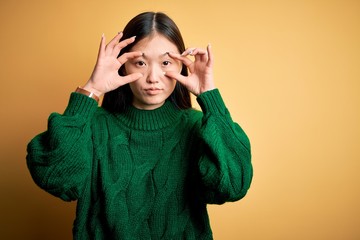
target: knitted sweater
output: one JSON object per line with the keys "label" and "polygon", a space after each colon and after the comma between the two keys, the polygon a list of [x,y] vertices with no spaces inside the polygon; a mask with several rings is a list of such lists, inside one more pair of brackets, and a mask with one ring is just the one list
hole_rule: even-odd
{"label": "knitted sweater", "polygon": [[97,105],[96,101],[79,93],[72,93],[67,108],[63,114],[54,113],[49,116],[47,131],[36,136],[28,145],[27,164],[34,181],[46,191],[66,201],[77,200],[77,207],[73,230],[74,239],[119,239],[123,240],[170,239],[213,239],[206,207],[208,203],[221,204],[227,201],[235,201],[244,197],[250,185],[252,177],[252,169],[249,139],[239,125],[233,122],[218,90],[216,89],[202,94],[196,98],[203,112],[192,109],[180,110],[167,100],[164,105],[154,110],[140,110],[130,106],[122,113],[110,113]]}

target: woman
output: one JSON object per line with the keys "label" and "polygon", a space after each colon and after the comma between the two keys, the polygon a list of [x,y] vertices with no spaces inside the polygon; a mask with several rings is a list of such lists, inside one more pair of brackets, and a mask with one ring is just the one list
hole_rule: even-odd
{"label": "woman", "polygon": [[[73,232],[74,239],[213,239],[205,204],[212,203],[221,204],[227,201],[235,201],[244,197],[251,183],[252,175],[250,144],[246,135],[238,124],[233,122],[219,92],[215,87],[212,74],[213,58],[210,46],[205,50],[198,48],[185,49],[183,40],[175,23],[164,13],[147,12],[138,15],[129,22],[122,33],[118,33],[106,46],[104,35],[102,37],[97,62],[92,75],[85,85],[72,93],[67,108],[63,114],[54,113],[49,117],[48,130],[34,138],[28,145],[27,165],[34,180],[41,188],[66,201],[77,200],[77,209]],[[189,91],[196,96],[202,112],[192,109]],[[102,107],[98,107],[97,99],[104,94]]]}

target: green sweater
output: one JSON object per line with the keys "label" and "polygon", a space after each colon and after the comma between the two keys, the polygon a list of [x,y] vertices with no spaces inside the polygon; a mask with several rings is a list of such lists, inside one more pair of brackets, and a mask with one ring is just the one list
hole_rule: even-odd
{"label": "green sweater", "polygon": [[179,110],[169,101],[159,108],[151,111],[136,109],[130,105],[124,113],[110,113],[97,105],[96,101],[79,93],[72,93],[67,108],[63,114],[54,113],[50,115],[48,122],[48,130],[35,137],[28,145],[27,164],[34,181],[46,191],[66,201],[77,200],[77,207],[73,230],[74,239],[120,239],[124,240],[171,239],[213,239],[206,207],[208,203],[221,204],[227,201],[235,201],[244,197],[250,185],[252,177],[252,169],[249,139],[239,125],[233,122],[218,90],[202,93],[197,100],[203,112],[192,109]]}

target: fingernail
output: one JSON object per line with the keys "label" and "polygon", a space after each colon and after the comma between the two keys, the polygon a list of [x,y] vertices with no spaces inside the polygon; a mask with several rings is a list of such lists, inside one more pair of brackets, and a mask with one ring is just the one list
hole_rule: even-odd
{"label": "fingernail", "polygon": [[163,72],[163,75],[166,75],[166,72]]}
{"label": "fingernail", "polygon": [[122,31],[119,31],[118,34],[122,34]]}
{"label": "fingernail", "polygon": [[103,32],[101,37],[104,38],[104,34]]}

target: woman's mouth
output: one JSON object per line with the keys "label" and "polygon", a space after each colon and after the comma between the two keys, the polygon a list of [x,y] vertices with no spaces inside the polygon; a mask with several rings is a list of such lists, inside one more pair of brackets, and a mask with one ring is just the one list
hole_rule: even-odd
{"label": "woman's mouth", "polygon": [[147,94],[150,95],[155,95],[161,92],[162,90],[162,89],[154,87],[150,88],[148,88],[144,89]]}

